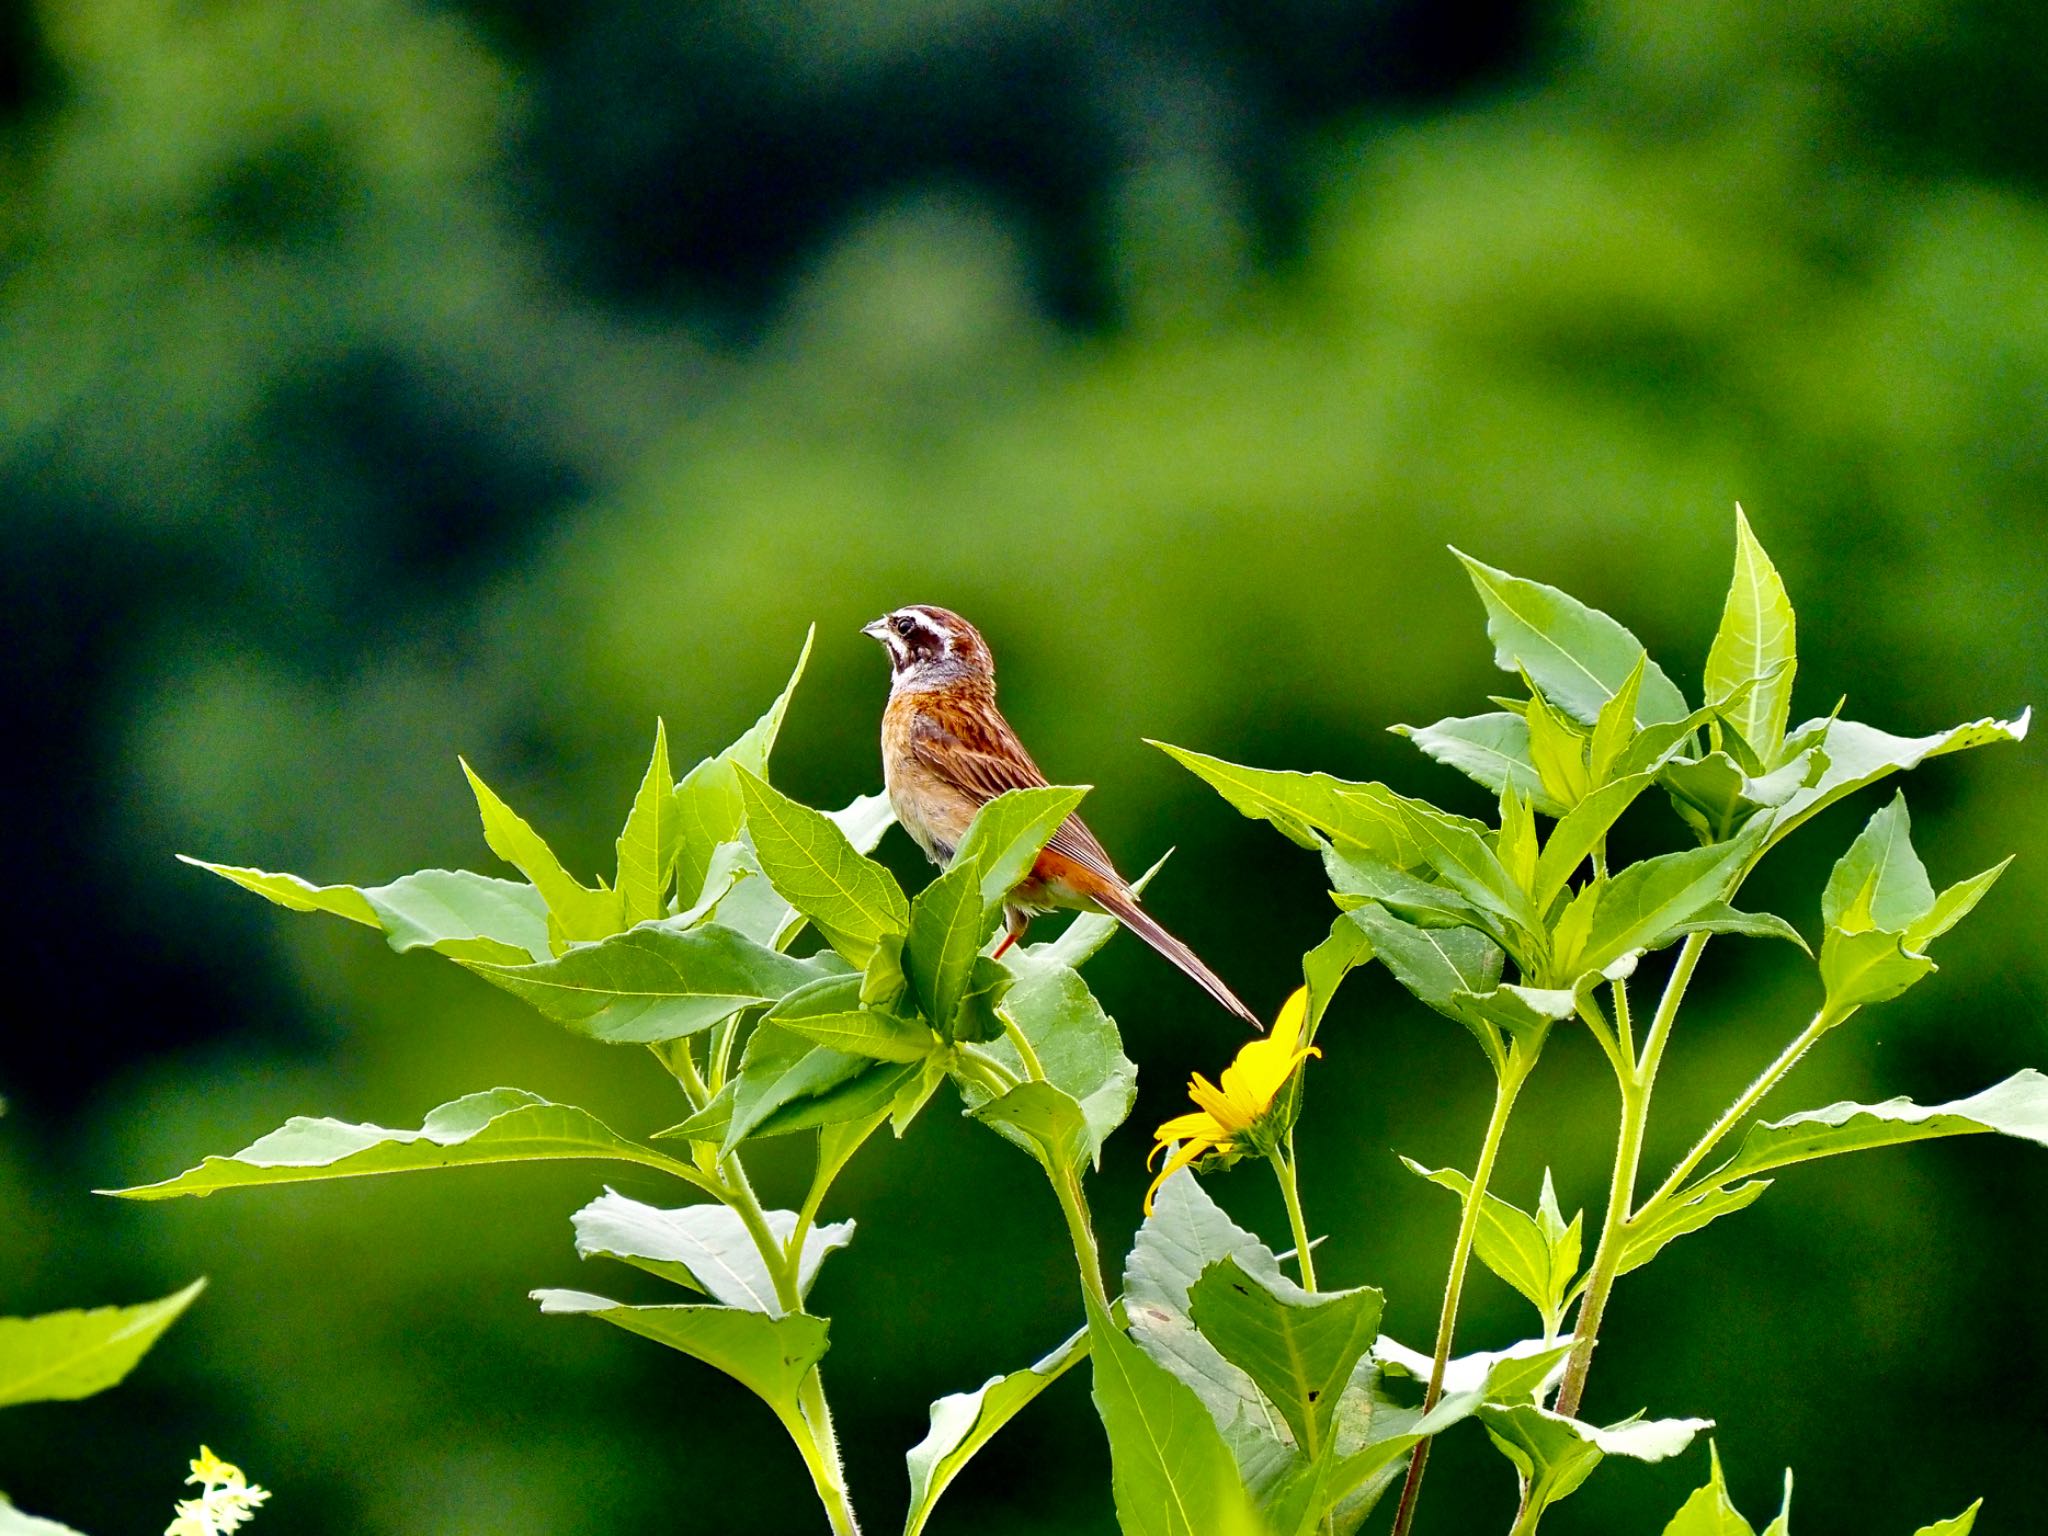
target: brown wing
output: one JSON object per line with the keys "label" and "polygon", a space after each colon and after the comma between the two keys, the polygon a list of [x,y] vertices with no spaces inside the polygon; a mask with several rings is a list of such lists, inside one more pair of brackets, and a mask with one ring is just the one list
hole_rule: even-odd
{"label": "brown wing", "polygon": [[[992,709],[940,719],[932,712],[920,712],[911,732],[911,754],[928,771],[963,790],[978,806],[1012,789],[1045,787],[1049,782],[1002,716]],[[1077,815],[1066,818],[1047,845],[1121,888],[1125,885],[1104,848]]]}

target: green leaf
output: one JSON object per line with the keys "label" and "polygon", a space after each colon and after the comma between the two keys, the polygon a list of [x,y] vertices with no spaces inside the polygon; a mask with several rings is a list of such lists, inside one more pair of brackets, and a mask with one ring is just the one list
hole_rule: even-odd
{"label": "green leaf", "polygon": [[1484,924],[1496,941],[1514,949],[1510,941],[1523,934],[1532,935],[1542,932],[1542,921],[1527,892],[1505,868],[1484,836],[1460,818],[1451,818],[1419,802],[1399,801],[1395,801],[1417,846],[1419,861],[1427,865],[1441,882],[1465,898],[1474,909],[1497,920]]}
{"label": "green leaf", "polygon": [[835,957],[797,961],[716,922],[690,928],[664,922],[645,924],[594,944],[574,946],[552,961],[518,966],[466,961],[467,968],[579,1034],[602,1041],[651,1043],[681,1038],[701,1031],[748,1007],[774,1002],[822,979],[836,979],[841,966]]}
{"label": "green leaf", "polygon": [[1948,1136],[1996,1133],[2048,1146],[2048,1076],[2027,1068],[1980,1093],[1944,1104],[1922,1107],[1903,1097],[1872,1104],[1845,1102],[1752,1126],[1733,1159],[1702,1181],[1721,1187],[1765,1171],[1848,1152]]}
{"label": "green leaf", "polygon": [[1826,1009],[1832,1020],[1838,1023],[1857,1008],[1896,998],[1937,968],[1931,959],[1906,947],[1902,935],[1872,929],[1849,934],[1831,927],[1824,936],[1819,965],[1826,993]]}
{"label": "green leaf", "polygon": [[1944,934],[1971,911],[2001,876],[2013,860],[2010,855],[2006,860],[1941,892],[1928,912],[1908,926],[1903,938],[1908,949],[1921,950],[1933,939]]}
{"label": "green leaf", "polygon": [[364,889],[346,885],[314,886],[294,875],[209,863],[179,854],[182,861],[215,874],[291,910],[326,912],[382,930],[396,952],[427,948],[454,958],[518,962],[548,958],[547,908],[534,886],[463,871],[423,870],[382,886]]}
{"label": "green leaf", "polygon": [[[1717,1447],[1710,1443],[1710,1479],[1688,1499],[1664,1530],[1663,1536],[1755,1536],[1754,1529],[1735,1507],[1727,1492]],[[1789,1509],[1790,1490],[1789,1472],[1785,1506]]]}
{"label": "green leaf", "polygon": [[893,808],[885,790],[859,797],[840,810],[827,813],[858,853],[871,853],[888,829],[896,823]]}
{"label": "green leaf", "polygon": [[675,808],[664,723],[658,719],[652,756],[617,843],[617,889],[628,925],[660,919],[666,915],[666,890],[681,839],[681,827]]}
{"label": "green leaf", "polygon": [[[678,822],[677,879],[679,893],[693,905],[703,888],[713,851],[739,836],[745,812],[736,769],[743,768],[761,778],[768,777],[768,765],[792,694],[804,672],[816,634],[811,626],[787,685],[759,720],[721,753],[696,765],[675,788],[674,806]],[[888,823],[884,821],[873,830],[877,841]],[[851,826],[844,828],[850,839],[858,841]]]}
{"label": "green leaf", "polygon": [[901,890],[885,868],[855,851],[843,832],[829,817],[784,796],[742,767],[739,771],[748,831],[765,875],[780,896],[813,923],[836,950],[857,968],[865,965],[881,935],[907,933],[910,910]]}
{"label": "green leaf", "polygon": [[1529,724],[1522,713],[1499,711],[1466,718],[1446,718],[1426,727],[1394,726],[1389,730],[1410,740],[1428,756],[1458,770],[1498,794],[1510,786],[1529,799],[1537,811],[1556,818],[1565,808],[1547,794],[1531,753]]}
{"label": "green leaf", "polygon": [[1405,872],[1361,849],[1343,849],[1326,844],[1323,849],[1323,859],[1335,902],[1347,912],[1367,902],[1375,902],[1413,924],[1430,928],[1483,927],[1490,926],[1480,911],[1447,886]]}
{"label": "green leaf", "polygon": [[569,875],[542,837],[490,789],[464,759],[458,759],[477,800],[487,844],[493,853],[519,870],[541,894],[554,925],[564,942],[582,942],[604,938],[626,926],[619,892],[608,889],[588,889]]}
{"label": "green leaf", "polygon": [[1736,545],[1733,578],[1718,630],[1710,648],[1705,671],[1706,703],[1727,708],[1729,721],[1765,764],[1773,763],[1784,739],[1796,666],[1796,627],[1794,613],[1782,581],[1739,506],[1736,511]]}
{"label": "green leaf", "polygon": [[1724,902],[1714,902],[1701,909],[1694,916],[1675,926],[1674,932],[1686,935],[1697,932],[1780,939],[1794,944],[1810,955],[1812,951],[1798,931],[1786,920],[1773,914],[1740,911]]}
{"label": "green leaf", "polygon": [[850,976],[834,976],[821,979],[786,996],[764,1016],[765,1022],[811,1042],[846,1054],[899,1063],[921,1061],[940,1047],[941,1042],[931,1029],[916,1019],[905,1019],[883,1007],[862,1007],[860,998],[865,978]]}
{"label": "green leaf", "polygon": [[1587,738],[1545,699],[1532,682],[1532,695],[1526,707],[1525,718],[1529,732],[1531,755],[1547,795],[1559,805],[1574,806],[1592,789]]}
{"label": "green leaf", "polygon": [[211,1156],[175,1178],[145,1186],[98,1192],[143,1200],[207,1194],[222,1189],[334,1179],[496,1163],[573,1159],[618,1160],[658,1169],[693,1182],[702,1182],[696,1169],[618,1136],[588,1112],[515,1089],[499,1088],[465,1096],[432,1110],[419,1130],[397,1130],[324,1118],[295,1117],[230,1157]]}
{"label": "green leaf", "polygon": [[1206,1267],[1190,1291],[1190,1314],[1195,1326],[1226,1360],[1243,1370],[1284,1417],[1304,1455],[1318,1459],[1330,1445],[1332,1421],[1345,1385],[1376,1338],[1384,1297],[1370,1288],[1311,1294],[1279,1276],[1248,1274],[1234,1257],[1227,1256]]}
{"label": "green leaf", "polygon": [[1558,821],[1543,846],[1531,890],[1536,910],[1546,911],[1623,813],[1654,780],[1651,774],[1639,773],[1622,777],[1591,792]]}
{"label": "green leaf", "polygon": [[800,1443],[809,1444],[809,1430],[801,1423],[797,1394],[801,1381],[825,1354],[830,1340],[827,1320],[803,1313],[774,1317],[760,1312],[708,1305],[631,1306],[584,1292],[552,1289],[530,1292],[545,1315],[588,1315],[655,1341],[711,1365],[742,1383],[768,1403]]}
{"label": "green leaf", "polygon": [[961,1005],[967,994],[976,958],[1001,920],[1001,906],[984,899],[981,873],[974,862],[958,857],[949,870],[926,886],[910,904],[908,939],[903,950],[904,966],[927,1017],[948,1039],[954,1034]]}
{"label": "green leaf", "polygon": [[932,1402],[927,1437],[906,1454],[912,1496],[903,1536],[920,1536],[938,1501],[969,1460],[1020,1411],[1089,1353],[1089,1331],[1084,1327],[1038,1362],[1026,1369],[991,1378],[974,1392],[948,1395]]}
{"label": "green leaf", "polygon": [[[620,1260],[706,1293],[725,1306],[782,1316],[774,1281],[745,1222],[736,1211],[716,1202],[663,1210],[608,1191],[572,1216],[578,1257],[604,1256]],[[807,1296],[825,1256],[851,1242],[855,1226],[851,1220],[807,1228],[797,1277],[798,1297]],[[764,1213],[770,1234],[786,1250],[797,1226],[797,1212],[773,1209]]]}
{"label": "green leaf", "polygon": [[818,1099],[863,1075],[874,1064],[868,1059],[821,1046],[776,1025],[763,1022],[749,1036],[736,1082],[731,1116],[722,1147],[727,1153],[751,1136],[778,1110],[803,1100]]}
{"label": "green leaf", "polygon": [[[1560,1320],[1566,1295],[1577,1272],[1582,1239],[1582,1212],[1567,1228],[1559,1218],[1548,1230],[1533,1217],[1488,1191],[1484,1198],[1474,1241],[1475,1250],[1484,1265],[1531,1302],[1548,1323]],[[1470,1179],[1453,1169],[1430,1169],[1404,1156],[1403,1163],[1412,1172],[1456,1195],[1462,1204],[1470,1198]],[[1546,1217],[1557,1214],[1547,1172],[1543,1189],[1550,1205]]]}
{"label": "green leaf", "polygon": [[1302,957],[1303,981],[1308,993],[1300,1043],[1305,1046],[1313,1043],[1323,1017],[1341,982],[1353,969],[1370,963],[1375,956],[1369,935],[1350,913],[1343,913],[1333,922],[1329,936]]}
{"label": "green leaf", "polygon": [[[1324,836],[1339,844],[1364,848],[1400,869],[1414,869],[1422,857],[1401,798],[1381,784],[1344,781],[1328,775],[1248,768],[1156,741],[1148,741],[1208,783],[1245,816],[1268,821],[1303,848],[1320,849]],[[1485,830],[1479,823],[1466,821],[1462,825],[1476,834]]]}
{"label": "green leaf", "polygon": [[1754,854],[1760,837],[1747,833],[1732,841],[1641,860],[1619,871],[1599,888],[1585,945],[1576,957],[1564,957],[1573,973],[1602,969],[1631,951],[1650,951],[1672,942],[1682,926],[1713,905],[1724,901]]}
{"label": "green leaf", "polygon": [[1241,1465],[1263,1453],[1283,1462],[1290,1438],[1285,1423],[1245,1371],[1229,1361],[1196,1327],[1190,1315],[1192,1288],[1208,1266],[1230,1257],[1248,1275],[1278,1281],[1282,1272],[1270,1248],[1220,1210],[1190,1170],[1181,1169],[1164,1181],[1126,1259],[1124,1304],[1134,1341],[1153,1361],[1192,1389],[1234,1449]]}
{"label": "green leaf", "polygon": [[1091,1308],[1089,1328],[1094,1369],[1094,1401],[1109,1438],[1116,1509],[1123,1536],[1215,1536],[1224,1531],[1254,1532],[1259,1528],[1245,1495],[1233,1457],[1207,1410],[1191,1389],[1151,1359],[1106,1317]]}
{"label": "green leaf", "polygon": [[1875,928],[1899,934],[1932,910],[1936,896],[1910,840],[1910,820],[1902,792],[1872,816],[1834,868],[1823,894],[1822,911],[1826,925],[1852,932]]}
{"label": "green leaf", "polygon": [[952,867],[966,865],[978,871],[981,901],[998,906],[1029,873],[1041,851],[1086,796],[1089,787],[1050,786],[1006,791],[981,806],[955,851]]}
{"label": "green leaf", "polygon": [[72,1401],[92,1396],[119,1383],[206,1286],[203,1278],[164,1298],[134,1306],[68,1310],[31,1317],[0,1317],[0,1407],[43,1401]]}
{"label": "green leaf", "polygon": [[1809,818],[1849,794],[1892,773],[1912,769],[1929,758],[1997,742],[2024,740],[2030,723],[2031,709],[2008,721],[1988,717],[1920,738],[1898,737],[1858,722],[1837,719],[1809,721],[1794,734],[1794,740],[1818,748],[1826,761],[1822,772],[1813,783],[1798,790],[1773,812],[1770,822],[1770,843],[1774,845]]}
{"label": "green leaf", "polygon": [[1067,1092],[1045,1081],[1026,1082],[993,1099],[974,1107],[972,1116],[1032,1153],[1056,1176],[1085,1163],[1089,1157],[1088,1126],[1080,1104]]}
{"label": "green leaf", "polygon": [[[1077,973],[1065,967],[1049,965],[1035,967],[1018,977],[1003,1001],[1003,1010],[1031,1047],[1049,1084],[1067,1096],[1081,1112],[1079,1153],[1090,1162],[1098,1162],[1103,1141],[1128,1117],[1136,1097],[1136,1068],[1123,1053],[1119,1031]],[[1021,1076],[1026,1063],[1008,1038],[992,1041],[987,1050]]]}
{"label": "green leaf", "polygon": [[1712,1420],[1692,1419],[1646,1421],[1636,1417],[1602,1429],[1530,1404],[1507,1406],[1488,1404],[1477,1410],[1494,1444],[1514,1464],[1525,1485],[1525,1508],[1544,1509],[1575,1491],[1606,1456],[1619,1455],[1646,1462],[1662,1461],[1685,1450],[1700,1430],[1712,1427]]}
{"label": "green leaf", "polygon": [[1983,1500],[1981,1498],[1958,1516],[1922,1527],[1914,1536],[1969,1536],[1974,1526],[1975,1517],[1982,1507]]}
{"label": "green leaf", "polygon": [[[1472,1028],[1471,1012],[1458,999],[1461,994],[1486,993],[1498,985],[1504,956],[1500,948],[1484,935],[1469,929],[1423,929],[1396,917],[1375,904],[1356,908],[1350,915],[1371,940],[1376,955],[1412,995],[1439,1012]],[[1499,1043],[1476,1031],[1491,1056]]]}
{"label": "green leaf", "polygon": [[[1003,963],[1020,972],[1038,963],[1058,964],[1077,971],[1105,945],[1120,926],[1114,918],[1104,913],[1079,913],[1055,939],[1038,944],[1012,946]],[[1170,849],[1132,884],[1132,891],[1141,893],[1167,862],[1174,850]]]}
{"label": "green leaf", "polygon": [[1603,705],[1626,684],[1640,663],[1643,669],[1637,714],[1644,725],[1683,720],[1688,711],[1682,695],[1628,630],[1605,614],[1584,605],[1559,590],[1491,568],[1453,549],[1452,553],[1464,564],[1488,612],[1488,632],[1496,647],[1496,664],[1508,672],[1525,672],[1546,694],[1584,724],[1594,724]]}
{"label": "green leaf", "polygon": [[1637,716],[1642,681],[1648,660],[1646,653],[1622,685],[1600,710],[1587,744],[1587,767],[1593,786],[1605,785],[1618,776],[1615,771],[1637,735]]}
{"label": "green leaf", "polygon": [[1770,1186],[1771,1180],[1761,1179],[1727,1186],[1697,1187],[1640,1210],[1626,1230],[1616,1275],[1627,1273],[1650,1262],[1668,1243],[1702,1228],[1721,1217],[1743,1209],[1754,1202]]}

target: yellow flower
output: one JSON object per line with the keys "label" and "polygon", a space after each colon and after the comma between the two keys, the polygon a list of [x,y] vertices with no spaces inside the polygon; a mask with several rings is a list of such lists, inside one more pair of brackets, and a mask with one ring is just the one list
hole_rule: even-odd
{"label": "yellow flower", "polygon": [[1157,1190],[1170,1175],[1213,1151],[1245,1150],[1241,1144],[1270,1110],[1274,1100],[1306,1057],[1321,1054],[1318,1048],[1298,1045],[1306,1019],[1307,989],[1299,987],[1283,1006],[1270,1034],[1247,1043],[1221,1075],[1220,1088],[1198,1073],[1192,1076],[1188,1094],[1199,1109],[1166,1121],[1156,1131],[1152,1162],[1173,1143],[1180,1144],[1147,1191],[1143,1208],[1149,1216]]}

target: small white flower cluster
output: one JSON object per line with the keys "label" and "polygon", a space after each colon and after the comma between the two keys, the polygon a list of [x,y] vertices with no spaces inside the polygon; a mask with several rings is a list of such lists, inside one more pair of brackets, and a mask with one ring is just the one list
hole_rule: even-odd
{"label": "small white flower cluster", "polygon": [[255,1510],[271,1497],[267,1489],[247,1483],[241,1469],[221,1460],[203,1445],[197,1459],[193,1460],[187,1482],[202,1485],[200,1497],[180,1501],[164,1536],[228,1536],[253,1517]]}

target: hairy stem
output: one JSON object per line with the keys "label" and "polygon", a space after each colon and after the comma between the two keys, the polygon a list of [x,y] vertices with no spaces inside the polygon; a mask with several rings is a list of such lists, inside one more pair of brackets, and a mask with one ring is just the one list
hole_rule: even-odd
{"label": "hairy stem", "polygon": [[834,1424],[818,1368],[814,1366],[803,1377],[798,1394],[802,1426],[807,1430],[810,1446],[799,1445],[835,1536],[859,1536],[859,1526],[846,1487]]}
{"label": "hairy stem", "polygon": [[1581,1401],[1606,1304],[1619,1268],[1633,1206],[1634,1190],[1655,1080],[1678,1011],[1708,936],[1696,933],[1685,940],[1652,1021],[1640,1059],[1618,1074],[1621,1088],[1621,1121],[1607,1212],[1577,1318],[1574,1345],[1556,1403],[1556,1412],[1574,1416]]}
{"label": "hairy stem", "polygon": [[1054,1172],[1048,1169],[1049,1176],[1068,1228],[1076,1258],[1085,1299],[1091,1312],[1098,1312],[1106,1321],[1111,1315],[1111,1303],[1102,1278],[1099,1251],[1078,1173],[1071,1169]]}
{"label": "hairy stem", "polygon": [[1292,1132],[1290,1129],[1284,1149],[1275,1147],[1269,1154],[1280,1188],[1296,1246],[1297,1262],[1303,1289],[1312,1292],[1317,1290],[1310,1240],[1299,1196]]}
{"label": "hairy stem", "polygon": [[1826,1033],[1841,1021],[1824,1013],[1817,1013],[1808,1025],[1759,1076],[1699,1140],[1644,1205],[1645,1209],[1675,1194],[1715,1147],[1735,1128]]}
{"label": "hairy stem", "polygon": [[[1533,1063],[1516,1050],[1511,1053],[1505,1070],[1498,1079],[1494,1103],[1462,1212],[1448,1273],[1429,1380],[1422,1407],[1425,1415],[1441,1398],[1445,1370],[1451,1354],[1463,1284],[1493,1168],[1516,1097]],[[1391,1536],[1405,1536],[1411,1527],[1432,1441],[1426,1437],[1414,1446]]]}

